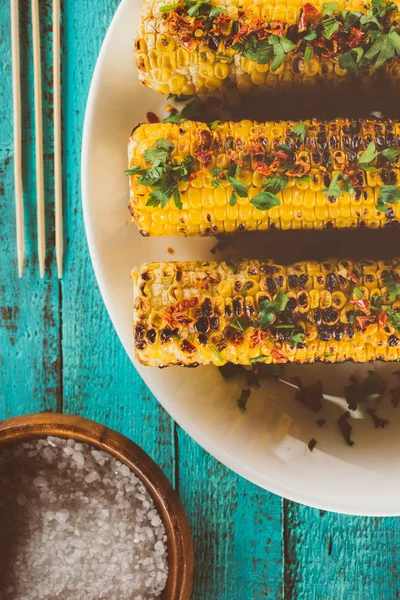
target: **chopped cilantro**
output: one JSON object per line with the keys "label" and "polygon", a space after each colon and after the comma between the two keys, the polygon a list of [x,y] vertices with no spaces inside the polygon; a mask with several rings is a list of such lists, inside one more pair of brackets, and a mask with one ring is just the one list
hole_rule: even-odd
{"label": "chopped cilantro", "polygon": [[325,15],[331,15],[336,11],[338,10],[338,3],[336,2],[327,2],[322,5],[322,13]]}
{"label": "chopped cilantro", "polygon": [[249,363],[252,364],[253,364],[264,361],[264,359],[268,358],[268,357],[264,355],[260,355],[260,356],[252,358],[250,358]]}
{"label": "chopped cilantro", "polygon": [[382,310],[384,310],[387,314],[388,319],[391,324],[395,329],[398,332],[400,332],[400,313],[395,310],[389,306],[383,305],[382,306]]}
{"label": "chopped cilantro", "polygon": [[309,62],[312,57],[312,53],[313,51],[311,46],[307,45],[304,52],[304,62],[307,63]]}
{"label": "chopped cilantro", "polygon": [[226,178],[233,187],[235,192],[239,197],[243,198],[248,197],[248,191],[246,185],[228,174],[227,174]]}
{"label": "chopped cilantro", "polygon": [[239,320],[240,319],[236,319],[234,322],[230,323],[230,326],[235,329],[242,331],[245,331],[245,329]]}
{"label": "chopped cilantro", "polygon": [[234,62],[233,61],[233,56],[230,56],[219,54],[215,56],[216,60],[223,61],[230,63]]}
{"label": "chopped cilantro", "polygon": [[228,260],[226,262],[227,267],[231,269],[234,274],[236,274],[238,273],[238,269],[237,265],[236,265],[232,262]]}
{"label": "chopped cilantro", "polygon": [[229,202],[230,206],[235,206],[237,202],[237,195],[235,190],[233,190],[230,197]]}
{"label": "chopped cilantro", "polygon": [[291,133],[295,135],[303,142],[304,142],[306,136],[307,126],[307,125],[303,123],[299,123],[295,125],[291,131]]}
{"label": "chopped cilantro", "polygon": [[289,299],[283,291],[284,290],[279,290],[274,299],[272,303],[267,299],[260,303],[259,308],[259,323],[262,330],[266,330],[269,326],[275,320],[277,313],[284,311],[289,300]]}
{"label": "chopped cilantro", "polygon": [[380,397],[386,391],[386,385],[376,372],[369,370],[367,378],[360,383],[356,378],[352,378],[352,382],[350,386],[345,387],[345,396],[350,410],[356,410],[358,406],[358,403]]}
{"label": "chopped cilantro", "polygon": [[189,177],[194,171],[194,160],[192,156],[188,155],[184,160],[179,163],[172,162],[172,153],[175,148],[174,144],[164,139],[160,139],[156,141],[156,145],[151,147],[144,151],[144,159],[153,166],[143,169],[135,167],[124,172],[132,176],[137,176],[139,184],[153,188],[146,203],[146,206],[153,207],[160,206],[164,208],[172,197],[177,208],[182,210],[182,204],[178,188],[178,181],[188,181]]}
{"label": "chopped cilantro", "polygon": [[214,121],[209,124],[209,128],[213,131],[216,130],[220,123],[220,121],[218,120],[216,120]]}
{"label": "chopped cilantro", "polygon": [[400,294],[400,284],[396,283],[391,279],[384,279],[383,282],[387,289],[387,296],[389,301],[392,301],[396,299]]}
{"label": "chopped cilantro", "polygon": [[304,342],[304,332],[297,332],[293,331],[291,335],[290,342],[291,349],[297,346],[299,344]]}
{"label": "chopped cilantro", "polygon": [[396,205],[400,199],[400,190],[397,186],[391,185],[386,185],[381,187],[376,207],[378,211],[385,212],[387,208],[387,204],[392,204]]}
{"label": "chopped cilantro", "polygon": [[[336,173],[332,179],[329,188],[321,190],[323,194],[330,196],[337,196],[342,197],[345,190],[350,193],[354,193],[354,188],[350,180],[347,175],[340,173]],[[343,186],[339,186],[339,182],[341,182]]]}
{"label": "chopped cilantro", "polygon": [[180,2],[177,2],[179,3],[165,5],[161,7],[159,9],[161,13],[166,12],[168,12],[176,9],[180,4]]}
{"label": "chopped cilantro", "polygon": [[335,17],[331,16],[323,20],[321,24],[323,28],[322,34],[324,38],[329,39],[338,31],[340,26],[338,21]]}
{"label": "chopped cilantro", "polygon": [[210,348],[212,352],[213,352],[220,362],[225,362],[224,359],[220,353],[214,345],[211,345]]}
{"label": "chopped cilantro", "polygon": [[273,194],[267,191],[264,191],[259,194],[250,200],[250,203],[258,209],[258,210],[265,211],[277,206],[281,206],[281,202],[279,198]]}
{"label": "chopped cilantro", "polygon": [[364,298],[364,295],[362,291],[359,287],[355,287],[353,291],[354,293],[359,299]]}

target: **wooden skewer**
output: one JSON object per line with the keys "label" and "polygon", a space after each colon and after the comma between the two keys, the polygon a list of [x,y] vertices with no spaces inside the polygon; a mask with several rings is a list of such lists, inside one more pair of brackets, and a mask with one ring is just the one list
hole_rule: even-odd
{"label": "wooden skewer", "polygon": [[22,278],[24,258],[24,214],[23,195],[22,172],[21,128],[21,101],[20,78],[20,61],[19,38],[19,4],[18,0],[11,0],[11,26],[12,48],[12,68],[13,90],[14,133],[14,175],[15,193],[16,215],[16,226],[17,248],[18,270],[19,277]]}
{"label": "wooden skewer", "polygon": [[40,277],[44,278],[45,262],[45,252],[46,248],[45,235],[44,191],[43,152],[43,136],[42,113],[42,89],[41,66],[40,33],[39,17],[38,0],[32,0],[32,24],[33,46],[34,84],[35,114],[36,162],[36,184],[37,206],[37,219],[38,249]]}
{"label": "wooden skewer", "polygon": [[61,279],[63,268],[63,210],[62,187],[62,164],[61,119],[61,80],[60,71],[61,67],[60,44],[60,0],[53,0],[53,79],[54,101],[54,161],[55,183],[55,229],[56,253],[58,276]]}

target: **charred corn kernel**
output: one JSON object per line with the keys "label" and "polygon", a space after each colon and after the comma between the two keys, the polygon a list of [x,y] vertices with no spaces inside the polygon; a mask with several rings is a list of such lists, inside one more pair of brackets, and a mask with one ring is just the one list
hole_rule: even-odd
{"label": "charred corn kernel", "polygon": [[[382,183],[378,178],[357,186],[353,193],[335,197],[322,193],[335,174],[340,172],[334,164],[333,156],[341,152],[347,157],[349,147],[360,146],[360,139],[375,141],[382,148],[381,138],[393,136],[392,132],[400,123],[381,120],[378,127],[374,118],[359,121],[358,133],[348,133],[351,121],[346,119],[324,122],[316,120],[305,121],[307,139],[302,143],[297,137],[295,159],[303,164],[314,165],[308,173],[311,179],[300,183],[293,177],[289,177],[288,185],[276,194],[280,204],[264,211],[254,199],[262,192],[272,174],[266,175],[261,172],[264,160],[270,160],[276,145],[286,142],[296,122],[256,123],[248,120],[240,122],[222,122],[212,129],[204,123],[196,122],[144,124],[135,129],[129,141],[129,168],[139,165],[143,169],[153,166],[144,159],[146,151],[156,146],[158,140],[166,140],[175,146],[170,159],[178,164],[192,155],[194,173],[177,183],[182,206],[174,231],[168,226],[168,235],[199,235],[248,230],[268,230],[273,226],[283,230],[296,229],[355,228],[362,226],[377,228],[400,221],[400,205],[389,205],[386,212],[376,211],[376,205]],[[168,217],[160,216],[149,220],[146,215],[157,213],[164,215],[178,208],[172,197],[166,204],[154,206],[154,202],[148,203],[153,187],[139,183],[141,177],[133,175],[130,179],[130,207],[132,218],[144,235],[167,235],[166,227],[154,227],[165,222],[173,223]],[[245,193],[233,195],[234,187],[226,178],[228,168],[237,159],[239,167],[235,179],[245,186]],[[396,180],[396,171],[389,164],[386,177]],[[222,179],[216,179],[214,168],[222,169]],[[323,153],[312,150],[318,147],[328,147]],[[214,213],[211,221],[202,208]]]}
{"label": "charred corn kernel", "polygon": [[[398,259],[378,263],[369,261],[357,262],[329,260],[324,263],[302,262],[285,268],[270,261],[236,260],[225,262],[171,262],[146,264],[131,273],[134,286],[134,329],[136,357],[145,365],[162,367],[170,365],[194,366],[212,363],[219,366],[227,362],[249,365],[256,359],[267,364],[285,362],[311,363],[317,360],[330,363],[346,361],[362,362],[375,360],[400,361],[400,335],[388,313],[386,326],[380,326],[380,315],[388,309],[373,311],[354,303],[354,299],[360,300],[358,293],[386,294],[385,290],[379,287],[370,288],[372,276],[376,281],[389,276],[396,285],[400,280],[400,273],[397,268]],[[263,330],[260,325],[259,315],[265,301],[273,301],[279,291],[286,293],[288,301],[284,313],[277,312],[272,323]],[[398,314],[400,310],[400,299],[392,300],[386,296],[385,305]],[[343,279],[350,283],[345,290],[338,291],[337,284]],[[293,345],[292,334],[301,334],[301,340]],[[304,289],[307,284],[312,285],[309,291]],[[323,278],[323,289],[318,288]],[[358,294],[353,293],[357,284]]]}
{"label": "charred corn kernel", "polygon": [[[139,78],[145,85],[163,93],[169,92],[175,93],[161,77],[161,71],[155,68],[163,63],[157,59],[167,53],[175,53],[175,60],[170,59],[170,64],[176,64],[175,70],[184,77],[184,83],[179,93],[186,93],[184,89],[192,88],[192,93],[201,93],[214,90],[224,84],[244,90],[260,90],[265,91],[296,86],[316,87],[322,84],[329,88],[335,87],[348,80],[347,71],[339,67],[337,58],[318,58],[315,51],[307,64],[304,60],[303,53],[296,48],[288,54],[278,69],[267,77],[249,77],[259,66],[257,62],[244,57],[240,53],[240,49],[228,49],[228,55],[237,59],[225,68],[221,69],[215,60],[204,58],[211,55],[213,59],[226,49],[224,42],[231,37],[233,28],[239,31],[244,23],[262,20],[267,26],[271,21],[282,22],[285,29],[298,24],[304,0],[216,0],[212,0],[211,6],[224,9],[229,20],[222,25],[217,46],[213,40],[213,50],[208,47],[210,36],[206,28],[201,25],[196,16],[191,16],[180,10],[179,16],[174,10],[165,12],[160,10],[168,1],[148,0],[144,5],[135,43],[135,51],[139,72]],[[400,64],[397,59],[383,67],[383,74],[391,79],[394,87],[400,76]],[[357,1],[354,5],[354,9],[365,13],[370,9],[366,3]],[[375,80],[373,71],[370,75],[366,74],[362,79],[367,87]],[[211,67],[201,77],[197,76],[198,69],[206,63]],[[339,3],[339,7],[350,9],[353,3]],[[147,53],[151,48],[157,55],[149,57]],[[322,2],[316,2],[316,9],[321,10]]]}

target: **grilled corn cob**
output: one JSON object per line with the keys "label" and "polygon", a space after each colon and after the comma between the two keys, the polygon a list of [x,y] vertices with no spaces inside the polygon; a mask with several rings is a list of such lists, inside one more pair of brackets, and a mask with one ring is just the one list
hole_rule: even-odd
{"label": "grilled corn cob", "polygon": [[[309,89],[320,83],[331,89],[349,79],[349,75],[361,75],[365,83],[374,86],[380,76],[388,78],[395,84],[400,77],[400,64],[396,50],[378,58],[373,48],[377,31],[377,22],[385,36],[392,26],[395,34],[399,33],[398,22],[399,3],[387,2],[372,7],[363,0],[338,1],[336,10],[324,8],[323,2],[305,3],[301,0],[292,0],[286,4],[277,0],[178,0],[175,4],[165,0],[146,0],[135,46],[139,77],[143,84],[161,93],[186,94],[211,92],[231,85],[243,92],[255,90],[270,92],[301,86]],[[395,48],[399,40],[392,35]]]}
{"label": "grilled corn cob", "polygon": [[400,123],[396,121],[369,119],[359,120],[337,119],[330,122],[312,120],[301,123],[287,122],[272,122],[260,124],[249,121],[206,124],[195,122],[145,124],[136,128],[129,140],[130,208],[132,218],[143,235],[212,235],[245,230],[351,228],[362,226],[377,228],[399,221],[400,216],[399,171]]}
{"label": "grilled corn cob", "polygon": [[196,366],[202,364],[222,365],[228,362],[245,365],[261,362],[268,364],[289,362],[304,363],[322,362],[337,363],[344,361],[364,362],[373,360],[400,361],[400,265],[397,261],[359,262],[329,260],[323,263],[301,262],[288,267],[276,265],[271,261],[241,260],[222,262],[170,262],[146,264],[132,273],[134,284],[134,327],[136,356],[143,365],[163,367],[171,365]]}

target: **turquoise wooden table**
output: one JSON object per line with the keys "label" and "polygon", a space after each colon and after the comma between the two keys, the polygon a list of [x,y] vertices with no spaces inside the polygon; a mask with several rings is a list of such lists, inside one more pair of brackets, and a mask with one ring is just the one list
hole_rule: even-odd
{"label": "turquoise wooden table", "polygon": [[13,175],[13,131],[9,0],[0,0],[0,342],[0,418],[26,413],[48,410],[79,414],[103,423],[134,439],[161,465],[179,493],[193,528],[196,556],[196,574],[193,598],[197,600],[313,600],[393,600],[400,597],[400,523],[398,518],[376,519],[341,516],[312,509],[283,500],[241,479],[208,455],[175,424],[145,387],[126,355],[112,327],[98,290],[88,252],[82,216],[80,184],[80,155],[85,106],[92,74],[101,44],[119,0],[63,0],[63,133],[65,216],[65,273],[61,283],[57,278],[54,252],[53,160],[51,118],[52,96],[51,57],[51,0],[40,0],[43,57],[47,230],[48,254],[45,280],[39,280],[36,244],[34,141],[30,1],[20,0],[24,126],[23,138],[26,221],[26,260],[23,280],[17,278]]}

